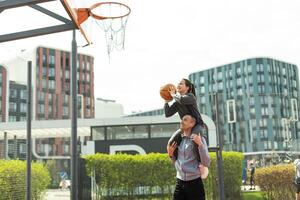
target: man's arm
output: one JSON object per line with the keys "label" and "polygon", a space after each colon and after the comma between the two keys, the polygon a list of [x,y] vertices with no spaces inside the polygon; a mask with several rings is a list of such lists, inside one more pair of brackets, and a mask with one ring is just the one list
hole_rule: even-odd
{"label": "man's arm", "polygon": [[201,137],[201,141],[199,145],[198,144],[198,148],[201,160],[201,164],[207,167],[211,166],[210,165],[210,157],[208,153],[208,149],[206,141],[204,137]]}

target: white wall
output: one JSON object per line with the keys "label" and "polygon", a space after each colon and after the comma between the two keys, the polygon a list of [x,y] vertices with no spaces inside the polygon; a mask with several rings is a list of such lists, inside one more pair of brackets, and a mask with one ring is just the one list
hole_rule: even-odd
{"label": "white wall", "polygon": [[118,103],[109,100],[107,101],[103,100],[95,99],[95,118],[111,118],[120,117],[124,115],[124,110],[122,105]]}

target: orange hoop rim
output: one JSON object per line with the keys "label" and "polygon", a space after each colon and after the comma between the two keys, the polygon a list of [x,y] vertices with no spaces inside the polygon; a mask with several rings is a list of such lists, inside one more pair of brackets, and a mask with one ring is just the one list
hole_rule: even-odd
{"label": "orange hoop rim", "polygon": [[[97,3],[91,6],[89,9],[90,16],[91,16],[96,19],[100,20],[109,19],[113,19],[122,18],[128,16],[131,12],[131,8],[125,4],[117,2],[99,2],[101,3]],[[104,4],[114,4],[122,6],[127,8],[128,9],[128,13],[127,13],[123,15],[113,17],[105,16],[101,16],[94,13],[93,12],[92,10]]]}

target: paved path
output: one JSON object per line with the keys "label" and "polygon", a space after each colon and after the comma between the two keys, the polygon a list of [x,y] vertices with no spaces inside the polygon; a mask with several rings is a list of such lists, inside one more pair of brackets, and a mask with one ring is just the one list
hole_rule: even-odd
{"label": "paved path", "polygon": [[66,190],[54,189],[51,189],[47,190],[47,191],[45,195],[44,200],[70,200],[70,190]]}

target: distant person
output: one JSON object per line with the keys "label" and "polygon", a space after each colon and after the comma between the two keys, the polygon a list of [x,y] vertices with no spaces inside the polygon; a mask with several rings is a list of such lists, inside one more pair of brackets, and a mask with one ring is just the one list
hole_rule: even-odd
{"label": "distant person", "polygon": [[[164,106],[165,116],[168,117],[172,116],[177,113],[178,113],[181,119],[186,115],[191,115],[194,119],[195,117],[196,122],[193,128],[192,129],[192,133],[195,134],[200,135],[201,131],[201,127],[205,127],[201,116],[197,106],[195,88],[191,81],[187,79],[182,79],[178,85],[176,91],[176,88],[173,88],[169,91],[171,95],[175,101],[170,107],[168,103],[171,101],[166,101]],[[182,132],[179,128],[173,135],[170,139],[168,143],[169,147],[175,140],[178,145],[179,145],[181,141],[181,138]],[[177,148],[174,153],[175,159],[177,156]],[[197,156],[198,161],[200,162],[200,158],[201,157]],[[195,143],[195,151],[197,151],[197,147]]]}
{"label": "distant person", "polygon": [[[174,164],[175,168],[177,172],[176,177],[177,178],[176,183],[175,190],[173,196],[173,200],[205,200],[205,193],[203,184],[200,173],[203,167],[209,167],[210,163],[210,158],[208,154],[208,150],[205,138],[191,132],[193,128],[197,122],[191,115],[186,115],[181,119],[180,127],[183,133],[181,142],[178,146],[175,140],[167,149],[168,153]],[[197,147],[198,153],[201,158],[201,162],[200,166],[195,154],[194,147],[194,142],[199,146]],[[178,155],[177,159],[173,156],[176,149],[178,149]]]}
{"label": "distant person", "polygon": [[255,182],[254,178],[255,172],[255,167],[253,161],[250,165],[250,190],[255,190]]}
{"label": "distant person", "polygon": [[294,183],[295,181],[296,191],[296,200],[300,200],[300,194],[299,196],[300,188],[300,156],[299,154],[297,158],[293,163],[295,167],[295,179]]}
{"label": "distant person", "polygon": [[247,162],[245,159],[243,163],[242,176],[242,183],[244,187],[244,190],[246,190],[247,178]]}

